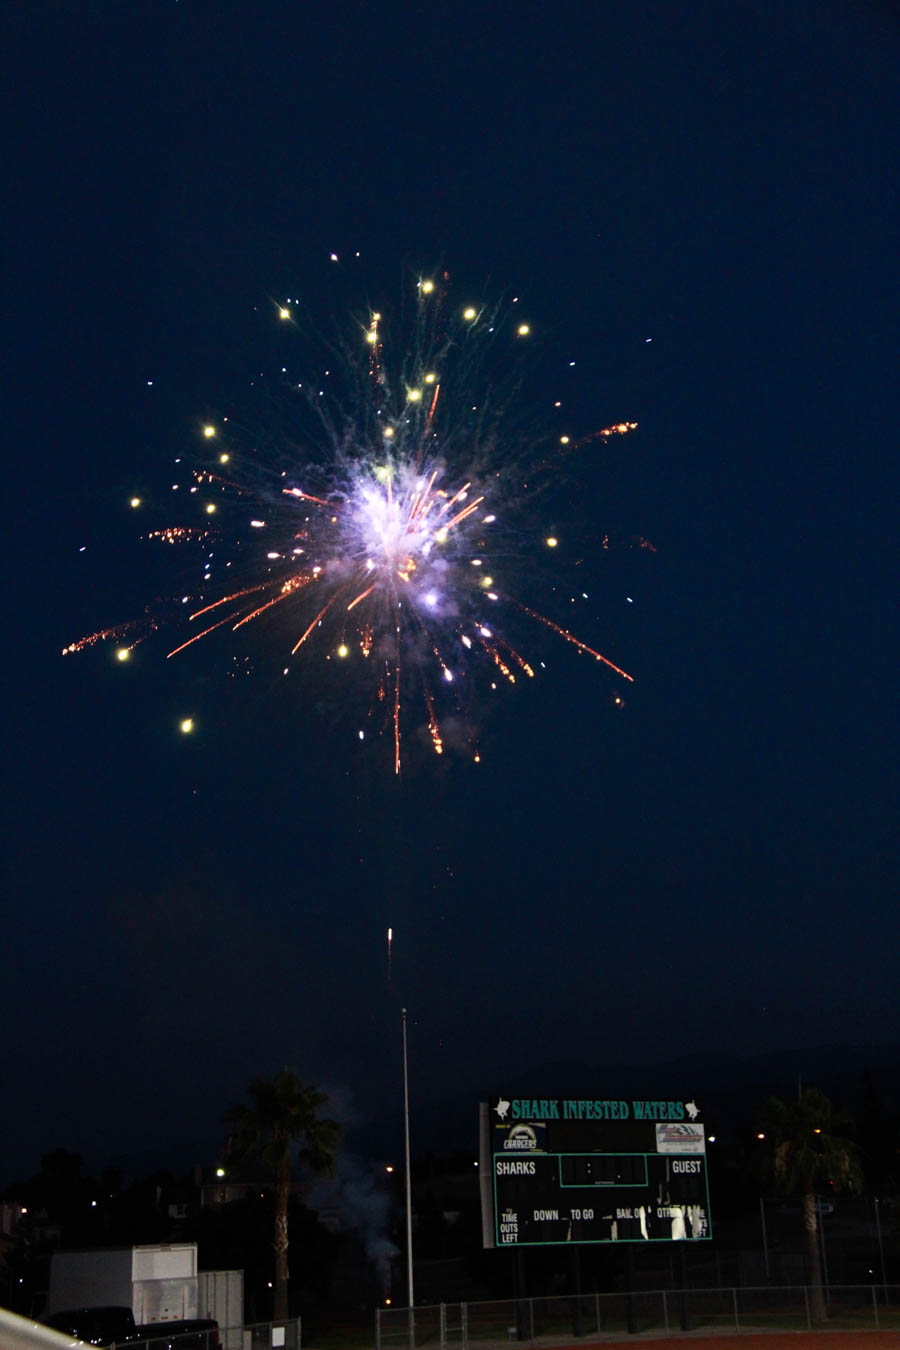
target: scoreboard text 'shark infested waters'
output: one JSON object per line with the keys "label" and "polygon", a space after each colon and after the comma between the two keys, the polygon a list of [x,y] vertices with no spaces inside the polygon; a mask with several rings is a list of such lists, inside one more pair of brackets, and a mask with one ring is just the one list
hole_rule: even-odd
{"label": "scoreboard text 'shark infested waters'", "polygon": [[706,1137],[699,1106],[693,1100],[663,1099],[500,1098],[482,1104],[480,1162],[484,1245],[488,1247],[623,1242],[695,1241],[712,1238],[705,1151]]}

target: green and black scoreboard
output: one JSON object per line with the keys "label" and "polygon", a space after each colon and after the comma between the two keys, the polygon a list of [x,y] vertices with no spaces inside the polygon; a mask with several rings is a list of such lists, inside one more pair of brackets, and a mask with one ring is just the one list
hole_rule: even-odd
{"label": "green and black scoreboard", "polygon": [[500,1098],[495,1096],[481,1106],[480,1170],[484,1243],[485,1247],[628,1242],[694,1241],[712,1238],[706,1165],[706,1137],[700,1108],[693,1100],[667,1099]]}

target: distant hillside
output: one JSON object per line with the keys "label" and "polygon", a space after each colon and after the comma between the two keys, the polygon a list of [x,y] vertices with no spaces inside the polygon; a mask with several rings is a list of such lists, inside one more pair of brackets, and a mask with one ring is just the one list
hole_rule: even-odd
{"label": "distant hillside", "polygon": [[[853,1117],[866,1070],[888,1110],[900,1109],[900,1043],[881,1045],[831,1045],[783,1050],[746,1059],[698,1054],[650,1065],[621,1064],[596,1068],[576,1063],[544,1064],[511,1079],[473,1086],[468,1092],[435,1102],[416,1100],[415,1083],[411,1081],[411,1147],[414,1155],[469,1149],[477,1154],[478,1102],[496,1093],[512,1097],[580,1096],[585,1097],[692,1097],[700,1102],[707,1125],[722,1130],[753,1119],[757,1110],[771,1094],[786,1097],[795,1094],[799,1085],[820,1087],[843,1110]],[[369,1156],[396,1156],[402,1139],[402,1117],[399,1111],[356,1128],[351,1135],[352,1147]]]}

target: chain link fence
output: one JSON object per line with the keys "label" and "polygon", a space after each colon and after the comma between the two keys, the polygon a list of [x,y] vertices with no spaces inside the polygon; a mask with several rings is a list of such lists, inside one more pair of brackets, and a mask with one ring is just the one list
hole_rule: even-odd
{"label": "chain link fence", "polygon": [[301,1321],[297,1318],[279,1322],[269,1322],[233,1327],[219,1327],[217,1331],[211,1330],[174,1332],[167,1334],[164,1326],[145,1339],[127,1341],[127,1350],[301,1350]]}
{"label": "chain link fence", "polygon": [[[301,1320],[297,1318],[275,1323],[257,1323],[242,1328],[241,1350],[301,1350]],[[222,1338],[223,1346],[230,1344],[224,1334]]]}
{"label": "chain link fence", "polygon": [[[814,1302],[809,1285],[784,1286],[671,1289],[431,1305],[408,1309],[376,1309],[375,1350],[428,1346],[463,1348],[476,1343],[485,1350],[518,1342],[556,1344],[580,1339],[601,1340],[639,1332],[689,1330],[728,1332],[805,1330],[814,1327]],[[831,1285],[825,1292],[828,1328],[845,1330],[890,1329],[900,1331],[900,1285]]]}

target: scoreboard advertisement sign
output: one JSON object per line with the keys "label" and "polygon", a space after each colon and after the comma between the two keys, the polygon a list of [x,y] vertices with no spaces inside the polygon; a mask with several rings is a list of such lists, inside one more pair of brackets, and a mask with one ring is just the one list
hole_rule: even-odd
{"label": "scoreboard advertisement sign", "polygon": [[711,1239],[711,1231],[705,1151],[706,1139],[700,1108],[693,1100],[506,1098],[499,1096],[481,1105],[481,1170],[484,1246],[518,1246],[587,1243],[688,1241]]}

